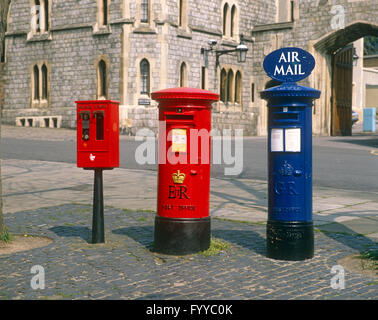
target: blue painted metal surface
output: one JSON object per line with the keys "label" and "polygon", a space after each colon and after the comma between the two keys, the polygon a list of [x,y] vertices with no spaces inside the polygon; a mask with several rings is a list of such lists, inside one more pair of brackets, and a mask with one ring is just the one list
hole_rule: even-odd
{"label": "blue painted metal surface", "polygon": [[286,221],[312,221],[312,100],[320,97],[320,91],[292,83],[285,83],[279,86],[268,89],[261,93],[262,98],[268,100],[268,125],[269,129],[268,140],[268,166],[269,184],[268,219]]}
{"label": "blue painted metal surface", "polygon": [[366,132],[375,132],[376,128],[376,108],[366,108],[364,109],[363,110],[363,131]]}

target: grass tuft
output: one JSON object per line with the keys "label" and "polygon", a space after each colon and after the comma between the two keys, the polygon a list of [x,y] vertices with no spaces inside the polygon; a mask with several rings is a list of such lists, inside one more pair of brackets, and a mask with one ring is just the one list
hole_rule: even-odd
{"label": "grass tuft", "polygon": [[2,233],[0,235],[0,241],[2,241],[6,243],[10,243],[13,239],[13,237],[9,231],[5,226],[4,229]]}
{"label": "grass tuft", "polygon": [[206,250],[200,252],[199,254],[200,254],[206,257],[211,256],[215,256],[220,254],[226,251],[230,248],[230,244],[229,243],[219,239],[215,238],[212,237],[210,243],[210,247]]}
{"label": "grass tuft", "polygon": [[366,269],[378,271],[378,251],[377,249],[375,250],[367,250],[361,253],[357,258],[361,259],[361,265],[362,269],[366,270]]}
{"label": "grass tuft", "polygon": [[374,261],[378,261],[378,249],[376,250],[367,250],[361,253],[360,258],[363,259],[369,259]]}

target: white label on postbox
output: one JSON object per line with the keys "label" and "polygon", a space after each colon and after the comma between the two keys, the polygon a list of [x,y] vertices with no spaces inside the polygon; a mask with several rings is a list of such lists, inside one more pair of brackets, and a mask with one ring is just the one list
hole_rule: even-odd
{"label": "white label on postbox", "polygon": [[272,128],[271,131],[271,152],[282,152],[283,150],[283,129],[277,128]]}
{"label": "white label on postbox", "polygon": [[300,152],[301,150],[301,129],[299,128],[294,128],[292,129],[286,129],[285,132],[285,151],[288,152]]}
{"label": "white label on postbox", "polygon": [[187,152],[187,138],[186,129],[172,129],[172,152]]}

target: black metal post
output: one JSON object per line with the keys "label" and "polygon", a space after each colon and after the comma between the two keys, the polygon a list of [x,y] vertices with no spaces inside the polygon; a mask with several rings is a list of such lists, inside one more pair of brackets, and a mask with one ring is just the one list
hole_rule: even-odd
{"label": "black metal post", "polygon": [[94,170],[94,182],[93,205],[93,210],[92,233],[92,243],[105,243],[104,230],[104,216],[103,193],[103,180],[102,169],[100,168]]}

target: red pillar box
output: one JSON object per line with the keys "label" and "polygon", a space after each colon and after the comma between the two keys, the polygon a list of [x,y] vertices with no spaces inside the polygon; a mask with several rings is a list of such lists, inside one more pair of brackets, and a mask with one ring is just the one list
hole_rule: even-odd
{"label": "red pillar box", "polygon": [[85,168],[103,168],[110,169],[115,167],[119,167],[119,104],[117,101],[105,100],[97,100],[93,101],[76,101],[77,105],[77,166]]}
{"label": "red pillar box", "polygon": [[189,88],[173,88],[152,93],[152,98],[159,102],[159,150],[158,183],[157,215],[155,219],[155,251],[170,254],[186,254],[206,250],[210,244],[210,222],[209,211],[211,144],[210,132],[211,128],[211,111],[212,103],[219,100],[219,95],[205,90]]}

